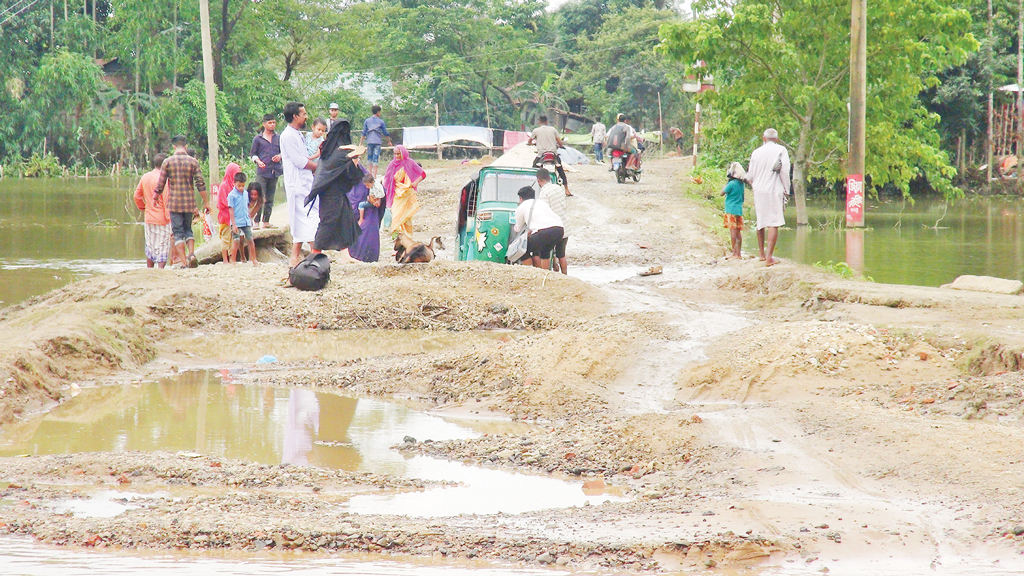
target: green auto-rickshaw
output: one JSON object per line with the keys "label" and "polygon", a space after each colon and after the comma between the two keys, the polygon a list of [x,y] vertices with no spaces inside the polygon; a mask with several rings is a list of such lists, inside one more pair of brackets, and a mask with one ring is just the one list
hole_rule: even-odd
{"label": "green auto-rickshaw", "polygon": [[457,236],[459,245],[457,259],[461,261],[482,260],[506,264],[506,250],[508,246],[510,233],[515,223],[515,211],[518,205],[518,190],[525,186],[537,187],[536,168],[502,167],[490,166],[484,168],[462,188],[458,212]]}

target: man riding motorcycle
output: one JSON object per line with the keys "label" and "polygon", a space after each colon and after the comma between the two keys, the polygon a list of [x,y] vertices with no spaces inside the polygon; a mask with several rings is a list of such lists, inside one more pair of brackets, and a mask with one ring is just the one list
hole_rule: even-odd
{"label": "man riding motorcycle", "polygon": [[557,152],[559,148],[564,148],[564,144],[555,128],[548,125],[548,119],[546,115],[541,115],[538,119],[538,125],[530,134],[528,144],[537,144],[538,154],[533,163],[533,167],[541,167],[545,159],[545,156],[549,156],[553,162],[556,171],[564,188],[566,196],[572,196],[569,190],[566,176],[561,164],[561,160]]}
{"label": "man riding motorcycle", "polygon": [[[606,138],[606,148],[613,150],[617,150],[625,154],[625,161],[626,167],[638,173],[642,171],[640,168],[640,160],[637,134],[634,128],[630,124],[630,119],[621,113],[616,116],[617,123],[608,131]],[[613,166],[608,170],[614,171]]]}

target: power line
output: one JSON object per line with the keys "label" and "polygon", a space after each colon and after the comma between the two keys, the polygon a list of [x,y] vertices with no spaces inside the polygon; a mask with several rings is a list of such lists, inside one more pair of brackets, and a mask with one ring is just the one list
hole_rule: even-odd
{"label": "power line", "polygon": [[7,13],[12,11],[19,5],[30,0],[16,0],[10,7],[6,8],[0,12],[0,17]]}
{"label": "power line", "polygon": [[[32,0],[32,2],[23,8],[12,14],[2,21],[0,21],[0,28],[9,21],[14,18],[23,13],[40,1],[38,0]],[[13,9],[16,4],[10,9]],[[28,1],[24,0],[22,1]]]}

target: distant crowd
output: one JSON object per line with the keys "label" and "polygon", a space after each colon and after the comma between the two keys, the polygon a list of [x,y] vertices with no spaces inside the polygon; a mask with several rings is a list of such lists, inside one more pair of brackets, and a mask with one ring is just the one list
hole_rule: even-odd
{"label": "distant crowd", "polygon": [[[276,114],[264,115],[261,130],[253,139],[250,155],[256,177],[251,180],[238,163],[228,163],[221,183],[212,189],[217,204],[216,219],[199,164],[184,135],[172,137],[173,154],[155,156],[152,171],[142,176],[134,195],[136,205],[144,214],[146,266],[197,267],[193,222],[199,218],[208,237],[218,236],[221,246],[221,258],[225,263],[248,262],[258,265],[253,229],[274,228],[270,221],[279,181],[283,183],[287,199],[288,222],[293,241],[289,268],[299,264],[304,243],[315,253],[330,249],[341,252],[341,262],[377,262],[380,252],[378,229],[412,234],[412,218],[418,210],[417,190],[426,173],[402,145],[394,146],[394,157],[382,178],[377,173],[384,140],[391,146],[391,139],[380,106],[372,106],[372,115],[364,120],[358,143],[353,145],[350,120],[341,117],[337,103],[330,104],[327,117],[310,121],[303,103],[290,102],[285,105],[283,116],[286,126],[279,135]],[[201,209],[196,204],[195,191],[202,199]]]}

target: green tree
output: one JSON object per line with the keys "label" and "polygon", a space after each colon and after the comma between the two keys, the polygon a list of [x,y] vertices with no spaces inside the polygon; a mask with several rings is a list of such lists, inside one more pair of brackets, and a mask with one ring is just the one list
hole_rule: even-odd
{"label": "green tree", "polygon": [[433,103],[439,103],[445,121],[484,124],[490,116],[492,126],[519,126],[528,100],[521,93],[525,85],[540,86],[552,66],[538,40],[547,18],[540,1],[479,0],[462,3],[443,0],[405,0],[401,3],[386,6],[376,13],[375,21],[380,29],[377,54],[387,66],[376,68],[376,74],[387,77],[394,87],[392,108],[406,112],[408,120],[433,123]]}
{"label": "green tree", "polygon": [[116,91],[103,81],[100,69],[89,56],[58,50],[44,58],[33,79],[31,95],[26,100],[23,112],[25,134],[22,139],[22,145],[25,153],[43,150],[54,153],[64,162],[81,158],[94,159],[99,153],[112,151],[124,137],[119,124],[112,119],[108,105]]}
{"label": "green tree", "polygon": [[591,39],[580,38],[575,53],[566,55],[570,71],[562,85],[566,99],[578,98],[585,102],[585,112],[609,121],[616,113],[623,112],[632,115],[634,126],[658,127],[660,93],[663,110],[669,118],[683,115],[683,102],[687,100],[678,88],[682,79],[678,68],[655,51],[660,26],[678,19],[674,12],[649,8],[630,8],[607,17]]}
{"label": "green tree", "polygon": [[[661,31],[663,51],[698,75],[714,74],[718,92],[704,97],[716,107],[721,119],[711,136],[728,145],[728,154],[734,158],[749,154],[765,127],[775,126],[794,152],[794,177],[799,223],[807,223],[806,213],[801,213],[808,178],[821,177],[833,182],[843,178],[846,153],[850,3],[838,0],[703,0],[695,5],[702,16],[692,21],[665,25]],[[935,73],[962,62],[979,46],[970,32],[971,17],[965,10],[952,8],[946,0],[923,0],[911,3],[895,0],[873,0],[868,6],[868,62],[867,176],[873,190],[888,184],[909,195],[910,181],[923,176],[936,189],[951,197],[957,193],[950,180],[955,172],[942,150],[936,128],[939,116],[928,113],[917,97],[927,86],[937,84]]]}

